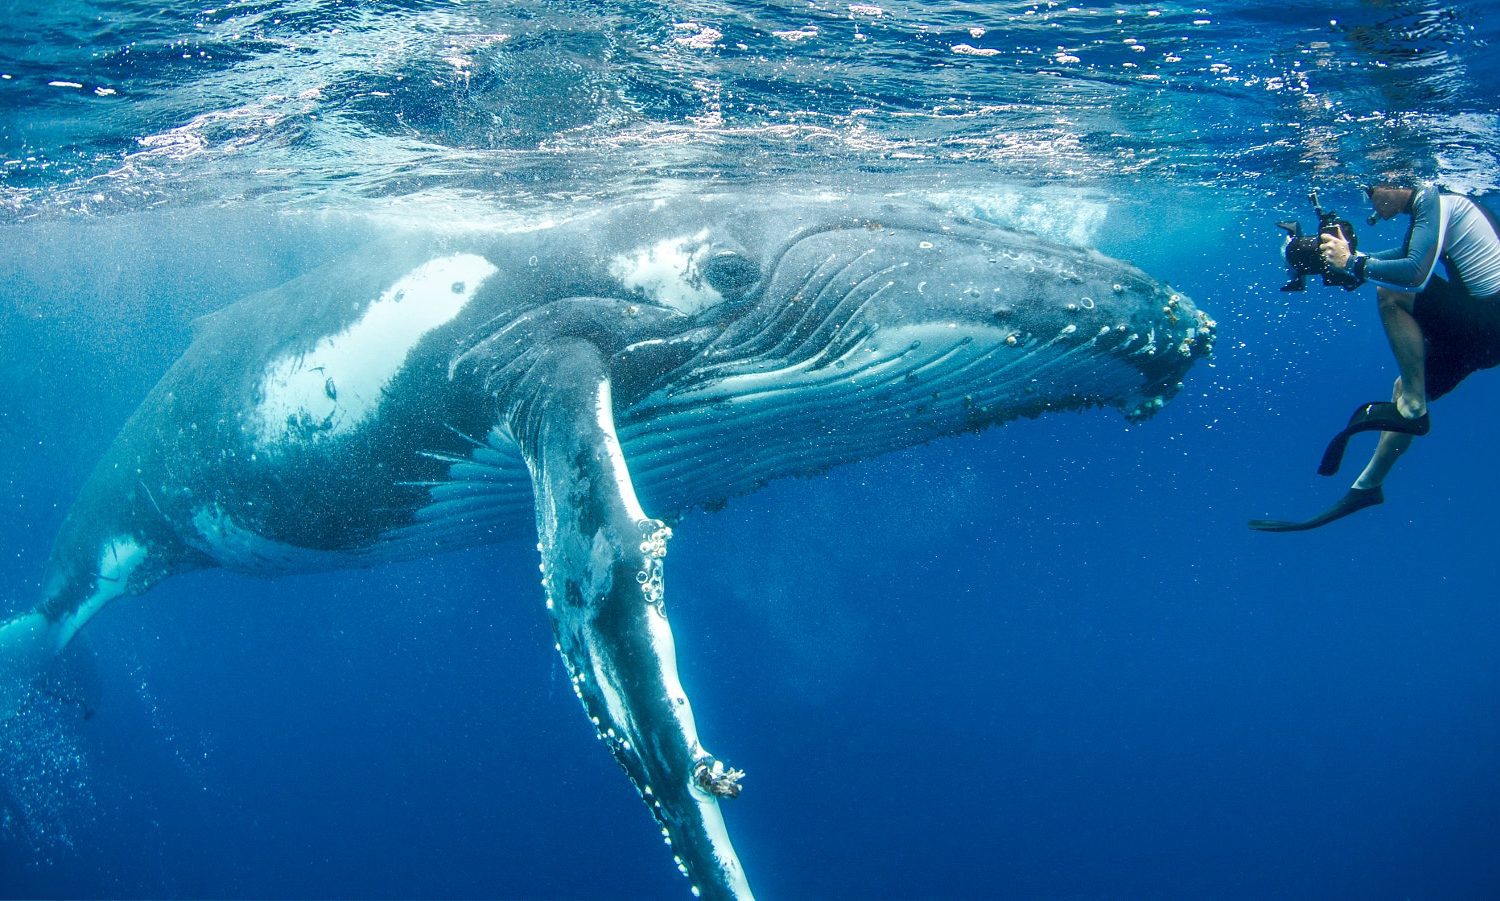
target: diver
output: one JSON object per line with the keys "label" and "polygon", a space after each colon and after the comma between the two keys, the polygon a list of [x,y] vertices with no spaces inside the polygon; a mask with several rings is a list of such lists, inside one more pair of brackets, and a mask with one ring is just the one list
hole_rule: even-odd
{"label": "diver", "polygon": [[[1428,402],[1447,394],[1472,372],[1500,365],[1500,225],[1489,211],[1468,197],[1443,192],[1435,184],[1383,183],[1365,190],[1375,212],[1367,220],[1372,225],[1405,213],[1412,218],[1403,246],[1372,254],[1352,252],[1348,241],[1334,233],[1320,236],[1319,253],[1329,267],[1352,278],[1354,284],[1376,282],[1379,314],[1400,373],[1394,384],[1392,401],[1363,404],[1329,446],[1318,471],[1329,476],[1336,473],[1350,435],[1379,429],[1381,436],[1367,465],[1343,497],[1323,513],[1307,521],[1252,520],[1249,527],[1263,531],[1299,531],[1315,528],[1384,501],[1382,483],[1414,438],[1429,431]],[[1435,273],[1439,260],[1444,264],[1447,279]]]}

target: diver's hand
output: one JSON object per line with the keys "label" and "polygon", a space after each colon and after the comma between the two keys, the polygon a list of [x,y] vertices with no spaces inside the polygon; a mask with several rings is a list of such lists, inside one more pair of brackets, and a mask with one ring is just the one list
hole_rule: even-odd
{"label": "diver's hand", "polygon": [[1348,243],[1345,239],[1334,235],[1324,234],[1320,241],[1320,252],[1323,259],[1333,266],[1341,270],[1346,268],[1350,260],[1351,254]]}

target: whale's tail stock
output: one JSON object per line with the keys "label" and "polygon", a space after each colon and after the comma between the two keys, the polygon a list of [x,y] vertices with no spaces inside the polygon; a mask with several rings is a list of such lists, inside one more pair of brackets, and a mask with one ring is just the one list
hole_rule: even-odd
{"label": "whale's tail stock", "polygon": [[[0,624],[0,723],[15,715],[39,689],[56,695],[57,659],[87,624],[117,598],[140,595],[168,575],[202,565],[199,559],[177,552],[171,534],[155,523],[143,525],[135,514],[139,502],[130,494],[95,485],[101,478],[96,475],[64,522],[42,580],[44,588],[40,605]],[[128,500],[123,513],[108,508],[122,493]],[[100,466],[107,476],[119,467]]]}

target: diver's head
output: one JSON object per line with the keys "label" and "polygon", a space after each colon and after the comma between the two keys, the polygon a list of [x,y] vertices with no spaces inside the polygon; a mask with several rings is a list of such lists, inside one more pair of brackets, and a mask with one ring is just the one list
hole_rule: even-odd
{"label": "diver's head", "polygon": [[1365,188],[1365,192],[1373,207],[1373,212],[1367,220],[1368,224],[1373,226],[1384,220],[1388,220],[1403,212],[1409,212],[1417,190],[1410,185],[1400,182],[1382,182]]}

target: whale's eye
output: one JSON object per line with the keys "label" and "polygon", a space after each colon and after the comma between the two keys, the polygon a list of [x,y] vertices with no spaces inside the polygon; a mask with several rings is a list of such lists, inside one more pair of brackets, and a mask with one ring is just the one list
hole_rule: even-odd
{"label": "whale's eye", "polygon": [[745,257],[733,251],[721,251],[705,262],[701,267],[702,276],[708,284],[726,298],[738,297],[746,293],[760,280],[761,274],[759,266]]}

